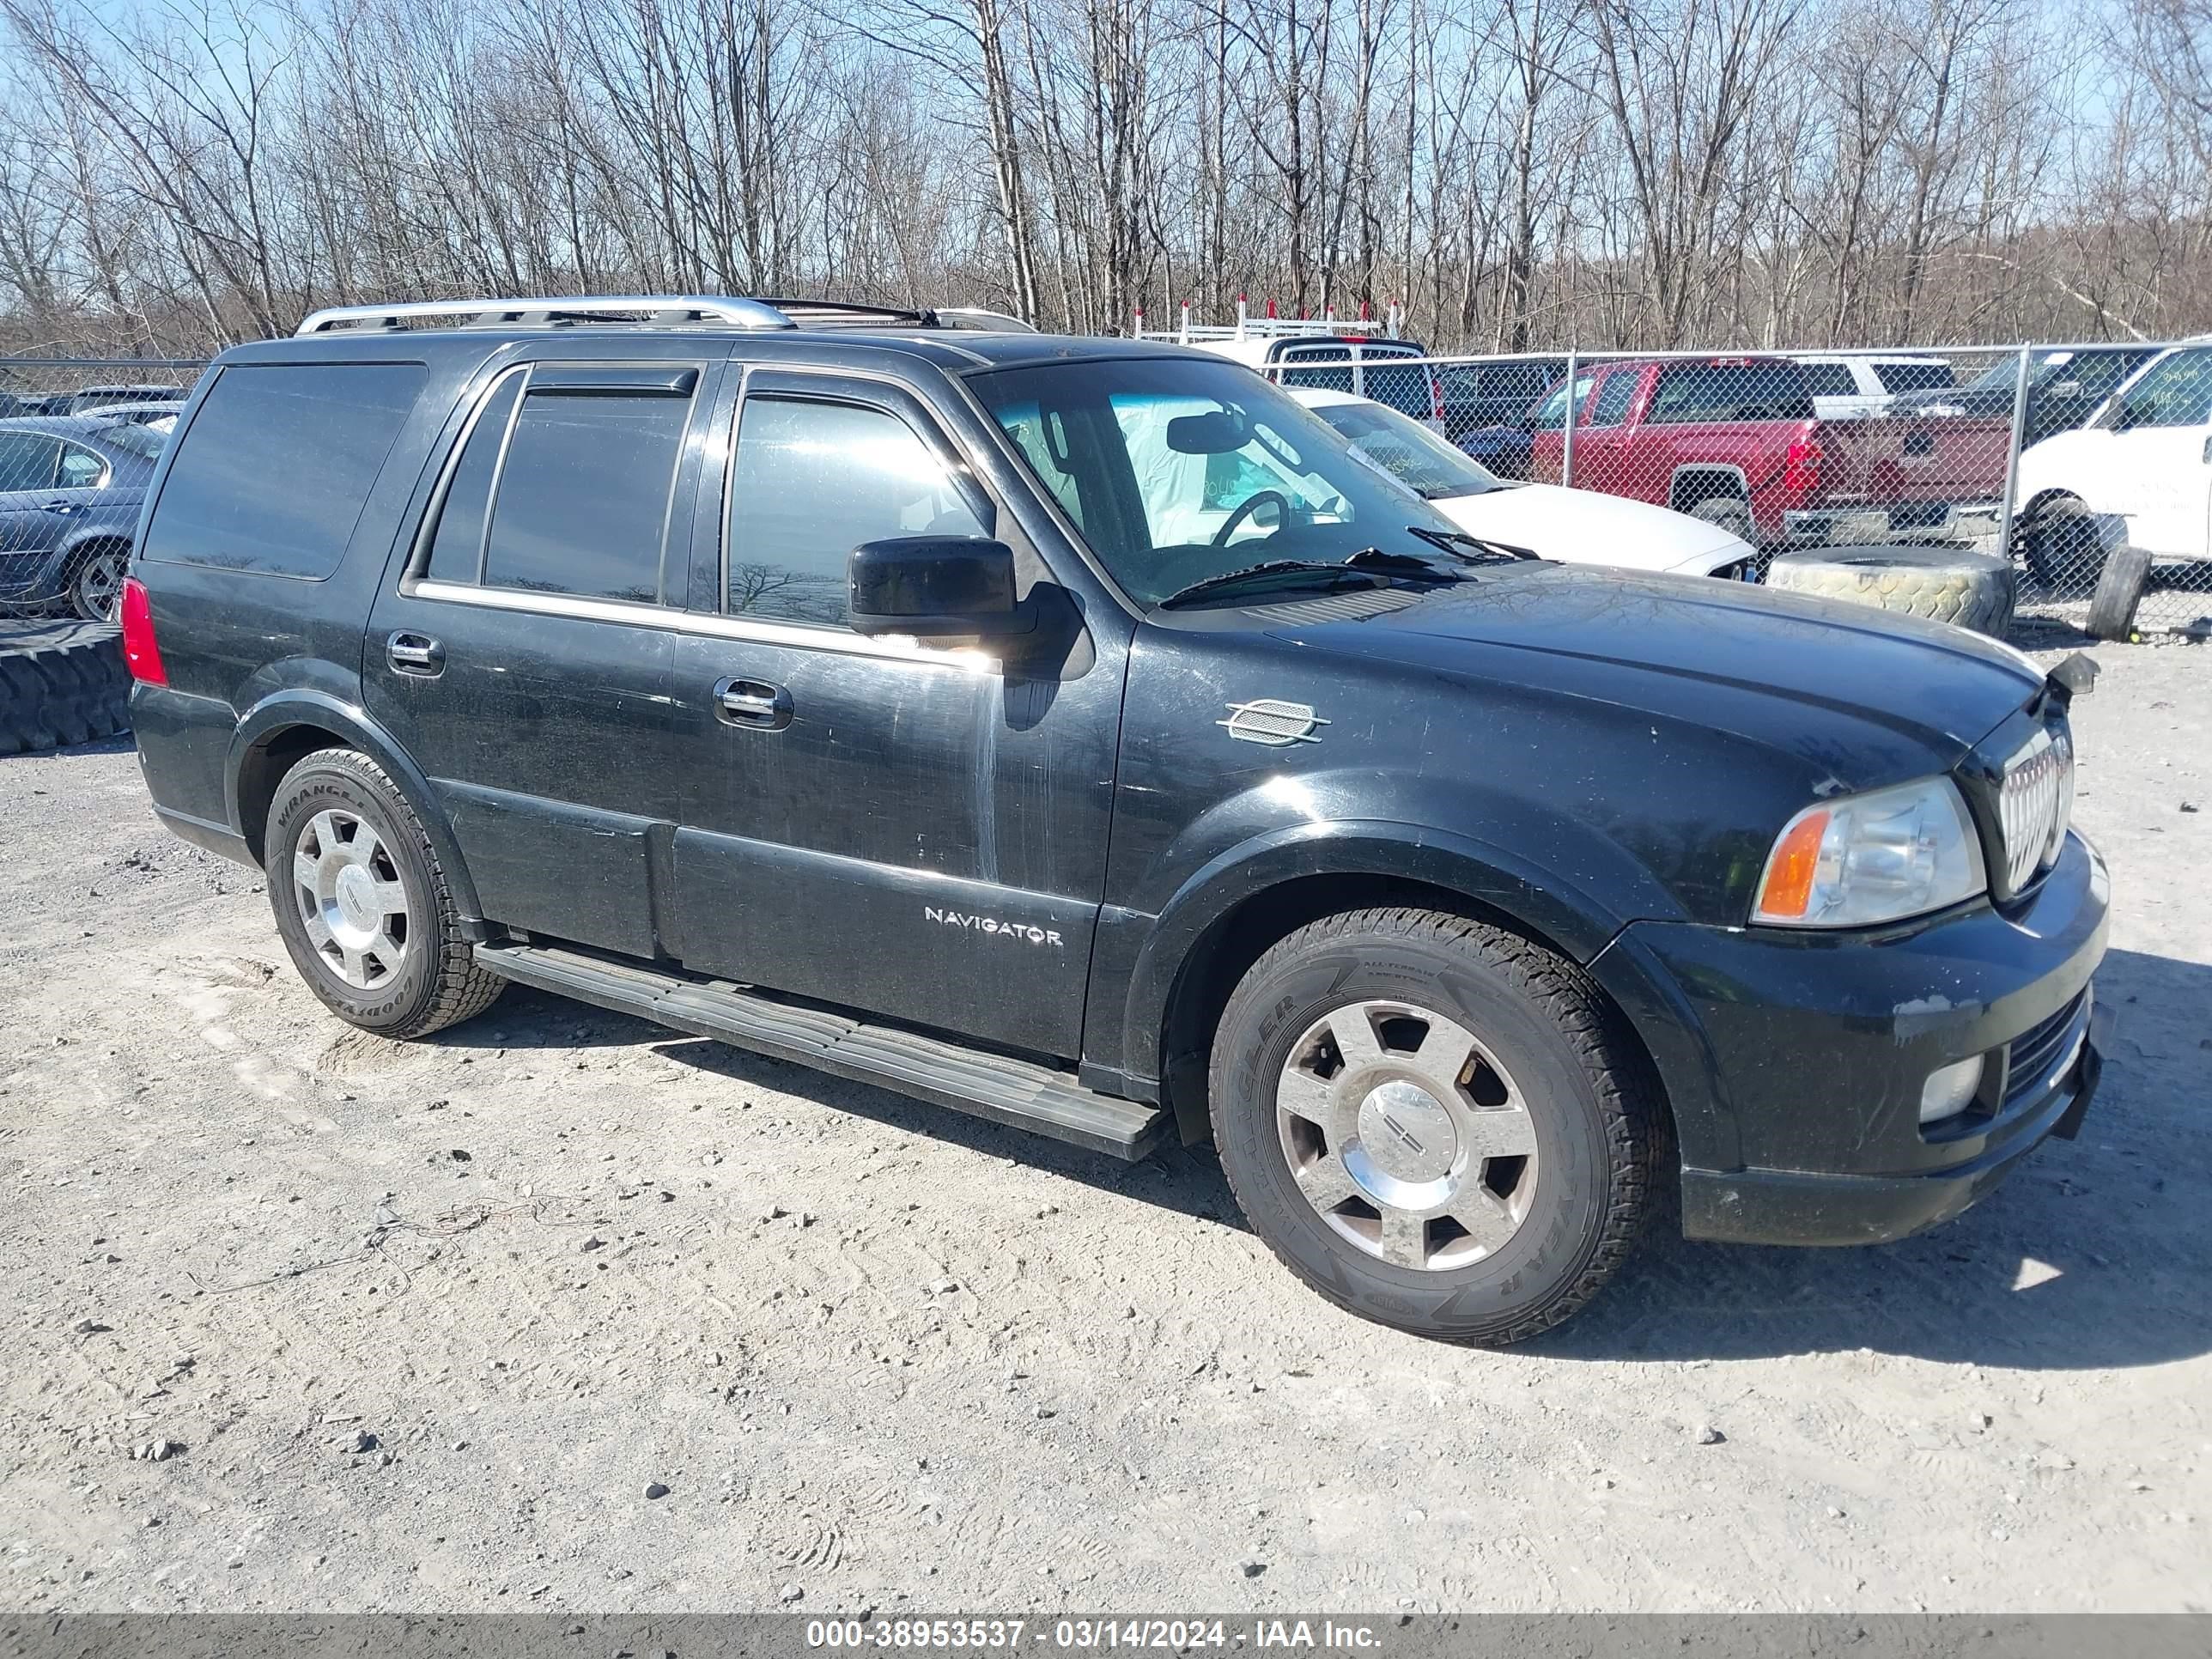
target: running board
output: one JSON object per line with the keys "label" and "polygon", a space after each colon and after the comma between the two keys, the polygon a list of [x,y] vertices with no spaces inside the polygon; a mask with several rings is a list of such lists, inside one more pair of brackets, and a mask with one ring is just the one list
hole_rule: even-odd
{"label": "running board", "polygon": [[502,977],[680,1030],[895,1091],[1088,1149],[1133,1161],[1144,1158],[1161,1139],[1168,1115],[1160,1109],[1103,1095],[1081,1085],[1071,1073],[817,1008],[784,1003],[725,981],[707,981],[554,947],[477,943],[473,951],[478,965]]}

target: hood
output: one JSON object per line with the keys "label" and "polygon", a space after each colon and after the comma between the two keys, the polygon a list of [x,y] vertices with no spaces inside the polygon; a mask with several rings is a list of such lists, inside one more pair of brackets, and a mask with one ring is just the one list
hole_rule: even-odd
{"label": "hood", "polygon": [[1436,499],[1430,504],[1470,533],[1526,548],[1546,559],[1650,571],[1670,571],[1699,574],[1753,555],[1752,547],[1721,526],[1660,507],[1588,490],[1534,483],[1479,494]]}
{"label": "hood", "polygon": [[1278,629],[1282,636],[1320,648],[1612,708],[1659,735],[1662,724],[1732,733],[1802,763],[1816,779],[1856,791],[1946,769],[2039,690],[2044,678],[2031,660],[2009,647],[1965,630],[1858,605],[1737,583],[1534,563],[1431,592],[1407,606],[1365,619]]}

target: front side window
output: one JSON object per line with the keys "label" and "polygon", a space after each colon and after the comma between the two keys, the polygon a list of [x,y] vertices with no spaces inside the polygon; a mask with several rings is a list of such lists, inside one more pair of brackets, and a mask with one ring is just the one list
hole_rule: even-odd
{"label": "front side window", "polygon": [[637,603],[655,603],[660,599],[660,568],[671,495],[691,406],[690,396],[646,390],[571,389],[556,384],[524,388],[499,468],[483,547],[483,579],[484,585]]}
{"label": "front side window", "polygon": [[2154,364],[2120,398],[2109,424],[2122,431],[2142,428],[2191,428],[2212,424],[2212,349],[2178,351]]}
{"label": "front side window", "polygon": [[[1562,381],[1544,400],[1531,418],[1530,425],[1533,430],[1556,431],[1565,428],[1571,389]],[[1586,374],[1577,378],[1571,387],[1571,399],[1578,410],[1585,403],[1595,383],[1595,376]]]}
{"label": "front side window", "polygon": [[56,439],[34,433],[0,432],[0,493],[53,489],[62,447]]}
{"label": "front side window", "polygon": [[1075,517],[1088,546],[1127,594],[1146,609],[1192,583],[1278,559],[1340,562],[1370,548],[1450,563],[1429,537],[1455,535],[1451,523],[1355,452],[1344,437],[1286,394],[1235,364],[1170,358],[1131,358],[1044,364],[977,374],[968,382],[1047,489],[1071,495],[1083,508]]}
{"label": "front side window", "polygon": [[1430,428],[1397,411],[1367,402],[1320,406],[1314,411],[1349,441],[1354,453],[1427,500],[1485,493],[1502,487],[1500,481],[1468,456],[1437,437]]}
{"label": "front side window", "polygon": [[903,421],[884,410],[848,404],[763,394],[746,398],[739,420],[729,506],[725,609],[730,612],[816,625],[842,626],[848,617],[848,556],[861,543],[909,536],[982,537],[990,533],[937,456]]}
{"label": "front side window", "polygon": [[1595,427],[1616,427],[1625,421],[1632,406],[1639,379],[1638,374],[1632,370],[1610,374],[1605,377],[1587,416],[1588,424]]}

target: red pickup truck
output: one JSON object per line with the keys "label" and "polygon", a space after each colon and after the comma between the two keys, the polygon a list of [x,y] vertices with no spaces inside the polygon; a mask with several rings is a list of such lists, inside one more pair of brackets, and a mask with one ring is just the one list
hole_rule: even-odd
{"label": "red pickup truck", "polygon": [[1715,356],[1708,358],[1628,359],[1593,363],[1579,371],[1572,387],[1557,383],[1532,417],[1532,478],[1561,483],[1569,393],[1576,407],[1571,481],[1574,486],[1652,502],[1727,526],[1747,540],[1765,548],[1884,539],[1894,531],[1954,528],[1963,514],[1996,514],[2003,489],[2007,436],[1983,422],[1911,416],[1820,420],[1800,365],[1783,356]]}

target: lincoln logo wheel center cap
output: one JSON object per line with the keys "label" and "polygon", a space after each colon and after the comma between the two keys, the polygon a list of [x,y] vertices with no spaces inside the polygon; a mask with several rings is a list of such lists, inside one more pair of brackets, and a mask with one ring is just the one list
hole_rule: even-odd
{"label": "lincoln logo wheel center cap", "polygon": [[1445,1106],[1425,1090],[1411,1081],[1401,1079],[1383,1084],[1370,1092],[1361,1104],[1358,1119],[1359,1146],[1367,1160],[1383,1175],[1406,1183],[1428,1182],[1447,1175],[1455,1165],[1459,1141],[1451,1115]]}

